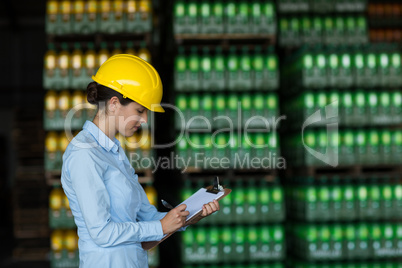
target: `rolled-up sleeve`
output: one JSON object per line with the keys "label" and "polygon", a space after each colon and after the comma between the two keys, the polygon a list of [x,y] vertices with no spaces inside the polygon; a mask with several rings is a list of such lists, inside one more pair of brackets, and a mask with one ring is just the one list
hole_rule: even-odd
{"label": "rolled-up sleeve", "polygon": [[[162,226],[160,220],[164,216],[157,213],[155,208],[148,203],[145,207],[141,206],[142,215],[141,219],[148,221],[136,222],[115,222],[111,219],[110,208],[110,198],[104,182],[102,178],[107,167],[98,159],[96,155],[89,150],[83,150],[78,153],[70,156],[66,164],[68,172],[67,177],[71,183],[71,187],[75,195],[89,234],[93,241],[100,247],[108,247],[117,245],[159,240],[163,237]],[[150,205],[155,210],[148,211]]]}

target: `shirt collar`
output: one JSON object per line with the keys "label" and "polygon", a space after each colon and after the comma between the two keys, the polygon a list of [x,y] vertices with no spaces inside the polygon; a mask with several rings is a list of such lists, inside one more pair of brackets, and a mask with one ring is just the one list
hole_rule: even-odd
{"label": "shirt collar", "polygon": [[87,120],[84,125],[83,129],[87,130],[95,139],[101,147],[105,149],[107,152],[112,151],[113,153],[117,153],[120,145],[120,142],[115,138],[112,140],[102,131],[92,122]]}

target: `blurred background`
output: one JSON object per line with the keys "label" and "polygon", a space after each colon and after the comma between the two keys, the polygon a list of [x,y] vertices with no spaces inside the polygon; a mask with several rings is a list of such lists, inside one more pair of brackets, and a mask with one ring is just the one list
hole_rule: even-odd
{"label": "blurred background", "polygon": [[[176,234],[148,253],[150,267],[301,267],[389,267],[402,267],[402,128],[401,95],[402,1],[396,0],[186,0],[169,1],[149,0],[91,0],[53,1],[3,0],[0,4],[1,89],[4,102],[0,109],[1,126],[0,134],[0,207],[3,215],[0,222],[0,267],[79,267],[76,229],[68,203],[60,185],[60,174],[63,153],[69,141],[64,131],[64,122],[70,108],[86,102],[86,87],[99,66],[111,55],[125,53],[136,55],[152,63],[160,74],[164,85],[164,102],[174,104],[182,114],[170,109],[164,114],[150,116],[150,122],[131,138],[118,137],[131,161],[133,156],[146,160],[132,163],[151,202],[162,211],[166,211],[159,200],[163,198],[175,206],[201,187],[208,186],[216,175],[233,193],[221,201],[221,211],[180,234]],[[96,112],[89,104],[72,116],[71,126],[75,136],[86,120],[91,120]],[[186,161],[161,167],[151,161],[174,156]],[[225,162],[224,166],[208,161],[196,162],[196,153]],[[152,143],[165,144],[174,141],[178,141],[165,149],[155,149]],[[201,115],[209,119],[211,130],[205,120],[191,118]],[[227,116],[233,121],[212,119],[217,116]],[[287,117],[272,127],[281,114]],[[183,130],[188,131],[188,138],[180,136]]]}

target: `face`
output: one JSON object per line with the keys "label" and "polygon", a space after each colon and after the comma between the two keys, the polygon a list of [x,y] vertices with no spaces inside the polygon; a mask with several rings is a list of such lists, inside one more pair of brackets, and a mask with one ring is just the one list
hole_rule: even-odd
{"label": "face", "polygon": [[118,102],[115,107],[115,113],[114,111],[115,118],[116,130],[122,135],[126,137],[133,136],[134,132],[138,130],[141,125],[147,122],[147,113],[148,109],[139,104],[135,102],[132,102],[127,105],[123,106]]}

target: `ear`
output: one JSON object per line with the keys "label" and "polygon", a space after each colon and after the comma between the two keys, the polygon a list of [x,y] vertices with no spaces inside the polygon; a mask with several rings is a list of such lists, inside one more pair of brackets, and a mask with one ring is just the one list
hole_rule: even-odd
{"label": "ear", "polygon": [[120,103],[119,99],[116,96],[112,97],[109,101],[109,106],[108,104],[109,111],[114,112],[119,108],[120,104]]}

